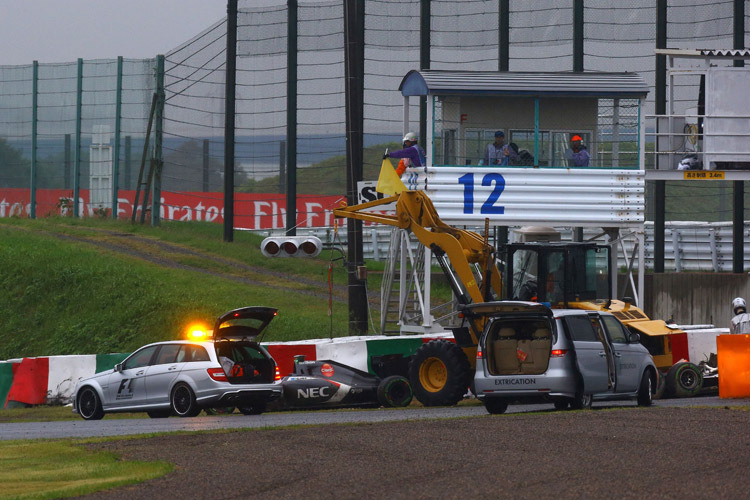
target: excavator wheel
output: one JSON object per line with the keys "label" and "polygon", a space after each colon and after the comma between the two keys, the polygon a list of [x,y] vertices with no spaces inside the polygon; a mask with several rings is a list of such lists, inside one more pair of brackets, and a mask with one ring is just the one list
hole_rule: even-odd
{"label": "excavator wheel", "polygon": [[453,343],[445,340],[433,340],[421,346],[413,356],[409,364],[409,380],[415,397],[425,406],[448,406],[455,405],[464,396],[474,374],[463,350]]}

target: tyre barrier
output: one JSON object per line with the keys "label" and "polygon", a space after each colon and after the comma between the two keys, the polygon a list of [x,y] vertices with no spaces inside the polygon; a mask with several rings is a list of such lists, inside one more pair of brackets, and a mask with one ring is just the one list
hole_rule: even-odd
{"label": "tyre barrier", "polygon": [[[56,405],[67,404],[71,402],[75,387],[79,380],[109,369],[126,358],[130,353],[114,353],[116,354],[52,356],[15,359],[0,362],[0,408],[7,408],[43,404]],[[407,360],[423,343],[437,339],[452,339],[452,333],[406,336],[369,336],[347,337],[289,342],[274,342],[262,343],[277,363],[282,377],[293,372],[295,355],[303,355],[309,360],[330,359],[373,374],[377,372],[384,359],[397,363],[401,360]]]}

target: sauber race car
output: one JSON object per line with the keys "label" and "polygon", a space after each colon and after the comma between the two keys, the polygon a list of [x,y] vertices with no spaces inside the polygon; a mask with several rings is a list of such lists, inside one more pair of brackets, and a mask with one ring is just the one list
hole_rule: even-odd
{"label": "sauber race car", "polygon": [[294,373],[282,379],[284,407],[295,409],[299,408],[350,407],[358,406],[371,407],[400,407],[407,406],[412,400],[411,386],[405,377],[394,375],[382,378],[340,363],[330,360],[304,361],[304,356],[296,356]]}

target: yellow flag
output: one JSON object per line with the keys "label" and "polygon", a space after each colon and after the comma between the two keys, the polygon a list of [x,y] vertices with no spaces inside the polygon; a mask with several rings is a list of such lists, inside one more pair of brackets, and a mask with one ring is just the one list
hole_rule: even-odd
{"label": "yellow flag", "polygon": [[376,188],[376,191],[388,195],[394,195],[407,190],[407,188],[396,173],[389,159],[384,157]]}

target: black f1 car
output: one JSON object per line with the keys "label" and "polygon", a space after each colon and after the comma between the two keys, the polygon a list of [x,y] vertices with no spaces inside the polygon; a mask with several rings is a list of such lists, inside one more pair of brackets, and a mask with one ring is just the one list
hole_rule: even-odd
{"label": "black f1 car", "polygon": [[382,378],[331,360],[304,361],[304,356],[295,357],[294,373],[285,377],[282,381],[283,395],[282,399],[285,407],[295,409],[304,409],[339,407],[376,407],[380,406],[391,407],[405,407],[411,402],[413,394],[408,380],[404,376],[394,375]]}

